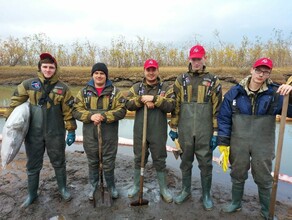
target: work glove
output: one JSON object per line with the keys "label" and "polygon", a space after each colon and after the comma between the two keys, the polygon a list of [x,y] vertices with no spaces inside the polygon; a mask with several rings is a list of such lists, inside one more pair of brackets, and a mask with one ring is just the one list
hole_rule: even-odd
{"label": "work glove", "polygon": [[173,141],[178,138],[178,134],[177,129],[174,129],[172,127],[169,133],[169,135],[172,140]]}
{"label": "work glove", "polygon": [[230,150],[230,146],[224,146],[220,145],[222,146],[219,145],[219,150],[221,154],[219,159],[220,163],[221,166],[223,171],[226,172],[228,168],[229,158]]}
{"label": "work glove", "polygon": [[76,138],[75,131],[69,131],[67,135],[66,142],[68,146],[72,145],[75,141],[75,136]]}
{"label": "work glove", "polygon": [[213,135],[210,140],[210,148],[213,152],[214,150],[217,146],[218,140],[217,132],[214,132]]}

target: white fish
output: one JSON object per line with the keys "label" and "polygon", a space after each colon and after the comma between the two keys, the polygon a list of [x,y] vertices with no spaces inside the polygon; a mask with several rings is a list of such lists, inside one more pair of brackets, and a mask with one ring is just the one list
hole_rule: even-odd
{"label": "white fish", "polygon": [[30,113],[29,106],[29,102],[25,102],[14,109],[11,114],[8,118],[4,125],[2,133],[2,145],[1,152],[2,168],[5,169],[7,165],[11,162],[19,151],[23,141],[28,131],[29,125]]}

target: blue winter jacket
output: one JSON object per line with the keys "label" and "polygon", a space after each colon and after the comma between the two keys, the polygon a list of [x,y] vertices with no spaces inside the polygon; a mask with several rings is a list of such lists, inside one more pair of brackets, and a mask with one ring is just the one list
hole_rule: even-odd
{"label": "blue winter jacket", "polygon": [[[232,114],[259,115],[272,115],[281,114],[283,100],[283,96],[276,93],[279,85],[273,83],[268,85],[268,90],[258,93],[255,99],[254,106],[252,106],[251,99],[247,94],[243,86],[239,84],[233,87],[225,94],[224,99],[220,108],[219,113],[217,118],[218,122],[218,145],[229,146],[232,127]],[[287,113],[287,117],[292,117],[292,105],[290,102],[289,104]]]}

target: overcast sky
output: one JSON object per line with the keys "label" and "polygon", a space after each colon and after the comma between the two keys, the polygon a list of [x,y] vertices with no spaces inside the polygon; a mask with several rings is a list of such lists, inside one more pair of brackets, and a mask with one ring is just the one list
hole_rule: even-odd
{"label": "overcast sky", "polygon": [[136,40],[138,35],[155,42],[177,43],[194,41],[195,38],[203,43],[215,41],[214,33],[216,29],[220,34],[221,41],[238,44],[245,35],[252,41],[258,36],[265,41],[273,36],[273,29],[281,30],[285,36],[289,36],[292,31],[292,1],[288,0],[177,0],[150,0],[146,1],[134,0],[65,0],[0,0],[0,40],[11,36],[20,38],[44,32],[54,43],[70,44],[77,40],[81,41],[88,40],[102,46],[109,45],[111,39],[124,36],[127,41]]}

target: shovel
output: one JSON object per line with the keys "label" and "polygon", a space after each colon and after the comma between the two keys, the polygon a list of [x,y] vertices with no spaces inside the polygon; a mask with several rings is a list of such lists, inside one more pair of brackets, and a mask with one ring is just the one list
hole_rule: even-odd
{"label": "shovel", "polygon": [[103,155],[102,151],[103,147],[102,146],[102,141],[101,126],[99,123],[97,127],[98,132],[99,156],[99,176],[100,180],[99,187],[99,193],[98,190],[95,190],[93,198],[93,204],[95,209],[96,205],[96,201],[98,201],[100,206],[108,206],[108,207],[112,206],[112,196],[110,190],[108,190],[105,186],[104,188],[103,171]]}
{"label": "shovel", "polygon": [[270,201],[269,214],[269,219],[273,219],[274,215],[276,198],[278,182],[280,166],[281,160],[282,150],[284,135],[285,127],[287,112],[288,107],[289,95],[285,95],[284,98],[282,108],[281,119],[280,123],[278,140],[276,158],[274,172],[273,184]]}
{"label": "shovel", "polygon": [[140,181],[139,199],[136,201],[134,201],[129,205],[134,206],[139,206],[148,205],[149,201],[145,199],[143,199],[143,193],[144,175],[144,170],[145,166],[144,165],[145,157],[146,143],[147,125],[147,107],[148,106],[144,105],[144,109],[143,126],[143,132],[142,141],[141,164]]}

